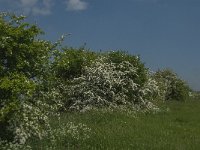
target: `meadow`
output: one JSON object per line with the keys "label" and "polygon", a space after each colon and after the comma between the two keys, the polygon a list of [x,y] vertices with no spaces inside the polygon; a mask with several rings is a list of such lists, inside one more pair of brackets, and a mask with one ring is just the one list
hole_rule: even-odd
{"label": "meadow", "polygon": [[[56,121],[56,117],[52,121],[53,127],[56,128],[61,124],[66,124],[69,122],[74,122],[75,124],[82,123],[88,126],[92,130],[89,134],[89,138],[84,140],[72,138],[71,136],[60,137],[54,146],[55,149],[64,150],[68,149],[93,150],[99,150],[103,149],[112,150],[132,150],[130,149],[143,150],[198,150],[200,146],[200,128],[199,124],[200,120],[200,101],[196,100],[192,100],[185,102],[177,102],[172,101],[162,105],[163,111],[155,113],[129,113],[117,110],[115,111],[90,111],[83,113],[68,113],[62,114],[61,118],[61,122]],[[34,149],[45,149],[52,146],[47,140],[37,141],[33,140],[30,142]]]}

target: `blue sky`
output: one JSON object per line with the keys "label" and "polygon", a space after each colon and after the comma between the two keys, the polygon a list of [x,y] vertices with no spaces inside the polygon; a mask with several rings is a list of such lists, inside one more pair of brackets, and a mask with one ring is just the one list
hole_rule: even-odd
{"label": "blue sky", "polygon": [[18,13],[22,13],[28,16],[28,21],[32,23],[37,23],[46,33],[44,38],[49,40],[56,41],[62,34],[71,33],[71,36],[67,37],[64,44],[68,46],[79,47],[86,43],[86,47],[95,50],[124,50],[129,52],[132,54],[139,54],[146,65],[148,67],[155,71],[159,68],[171,68],[190,84],[193,89],[200,90],[200,5],[200,0],[0,0],[0,11],[9,11]]}

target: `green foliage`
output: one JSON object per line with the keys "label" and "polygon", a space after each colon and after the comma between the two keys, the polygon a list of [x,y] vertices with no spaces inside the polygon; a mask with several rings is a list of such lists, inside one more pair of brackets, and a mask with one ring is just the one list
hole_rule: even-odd
{"label": "green foliage", "polygon": [[54,59],[55,59],[53,65],[53,70],[54,70],[56,75],[58,78],[66,80],[76,78],[74,77],[79,77],[84,71],[84,67],[86,66],[90,66],[91,63],[96,59],[98,54],[95,53],[87,50],[81,49],[83,48],[78,49],[70,48],[63,48],[63,50],[62,51],[57,53]]}
{"label": "green foliage", "polygon": [[171,100],[184,101],[189,98],[189,95],[190,89],[186,83],[182,80],[172,71],[168,69],[164,70],[158,70],[154,75],[155,79],[158,83],[160,88],[160,93],[161,97],[165,100]]}
{"label": "green foliage", "polygon": [[111,51],[113,52],[109,52],[105,54],[107,56],[108,60],[108,62],[113,62],[111,63],[119,64],[123,62],[124,61],[126,61],[133,65],[136,69],[137,67],[137,76],[131,76],[131,75],[129,76],[133,79],[134,78],[135,83],[139,84],[142,87],[148,79],[147,74],[148,70],[145,66],[141,61],[139,56],[132,55],[127,53],[124,51]]}
{"label": "green foliage", "polygon": [[21,97],[22,100],[22,96],[30,96],[34,90],[35,86],[35,85],[34,81],[30,80],[24,75],[21,73],[10,73],[9,75],[5,76],[0,79],[0,94],[2,99],[6,99],[13,98]]}
{"label": "green foliage", "polygon": [[0,107],[1,105],[0,114],[0,122],[5,121],[5,118],[9,118],[7,115],[14,111],[17,107],[17,104],[21,103],[26,99],[31,96],[35,88],[35,83],[27,78],[22,74],[12,73],[2,78],[0,78]]}
{"label": "green foliage", "polygon": [[31,25],[27,23],[23,22],[24,18],[23,16],[18,17],[14,15],[7,14],[5,15],[1,15],[0,18],[0,50],[1,48],[0,55],[0,76],[3,76],[9,74],[7,73],[16,72],[21,72],[26,76],[29,78],[33,78],[39,75],[43,70],[46,64],[49,59],[48,55],[50,51],[50,43],[42,40],[38,40],[36,37],[41,33],[42,33],[40,29],[35,25]]}
{"label": "green foliage", "polygon": [[43,108],[45,105],[45,103],[40,101],[36,95],[35,92],[38,87],[42,82],[41,79],[45,77],[46,71],[48,68],[50,54],[52,50],[52,46],[49,42],[37,39],[37,36],[42,33],[40,29],[35,25],[31,25],[24,22],[25,17],[6,13],[1,13],[0,16],[0,126],[3,131],[0,134],[0,142],[1,140],[9,142],[13,144],[24,144],[29,137],[33,135],[36,136],[41,137],[42,133],[43,125],[41,122],[45,122],[45,126],[48,126],[45,111]]}

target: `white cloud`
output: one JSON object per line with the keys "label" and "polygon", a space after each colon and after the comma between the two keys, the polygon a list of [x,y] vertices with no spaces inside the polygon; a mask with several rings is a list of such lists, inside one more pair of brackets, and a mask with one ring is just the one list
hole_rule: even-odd
{"label": "white cloud", "polygon": [[68,0],[66,1],[67,7],[66,9],[69,11],[77,11],[86,10],[88,7],[88,3],[81,0]]}
{"label": "white cloud", "polygon": [[6,2],[8,6],[13,9],[17,11],[17,12],[24,13],[26,15],[32,14],[33,15],[47,15],[51,14],[52,9],[53,5],[53,0],[10,0],[4,1],[6,0],[0,0],[0,2],[3,1],[1,2]]}

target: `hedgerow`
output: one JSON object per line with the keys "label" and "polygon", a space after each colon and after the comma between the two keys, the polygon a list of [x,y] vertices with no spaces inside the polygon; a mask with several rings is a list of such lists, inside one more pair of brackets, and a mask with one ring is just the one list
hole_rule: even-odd
{"label": "hedgerow", "polygon": [[[100,108],[105,107],[112,107],[114,108],[122,105],[136,109],[143,108],[148,108],[151,102],[145,98],[150,98],[150,95],[158,89],[157,85],[152,86],[153,79],[147,81],[141,85],[136,82],[139,75],[137,73],[138,68],[136,67],[128,61],[124,61],[117,63],[109,62],[107,57],[101,56],[93,62],[91,66],[84,68],[84,73],[79,77],[73,79],[69,83],[66,89],[66,94],[67,100],[65,104],[67,108],[80,111],[78,110],[84,111],[88,109],[92,109],[94,107]],[[149,76],[146,73],[146,78]]]}
{"label": "hedgerow", "polygon": [[154,75],[154,77],[158,84],[160,89],[160,96],[162,100],[171,100],[184,101],[189,98],[189,94],[191,90],[188,85],[187,85],[185,81],[184,81],[175,73],[171,70],[169,69],[166,69],[162,70],[158,70]]}
{"label": "hedgerow", "polygon": [[38,36],[43,33],[36,25],[31,25],[23,21],[25,17],[1,12],[0,17],[0,126],[1,130],[0,135],[0,149],[32,149],[26,144],[30,138],[34,138],[38,140],[45,138],[49,139],[53,144],[61,138],[64,140],[66,138],[79,140],[89,138],[90,129],[83,124],[75,125],[72,123],[65,125],[60,125],[57,130],[51,128],[50,117],[55,116],[59,119],[59,116],[62,112],[71,110],[84,112],[90,109],[107,108],[115,109],[120,108],[137,111],[150,110],[156,111],[160,109],[155,104],[155,100],[177,100],[181,101],[187,98],[190,90],[186,83],[182,80],[174,73],[168,70],[158,71],[152,75],[147,67],[141,62],[140,57],[121,51],[114,51],[103,53],[92,52],[83,48],[78,49],[72,48],[62,47],[61,41],[54,43],[44,40],[39,39]]}

